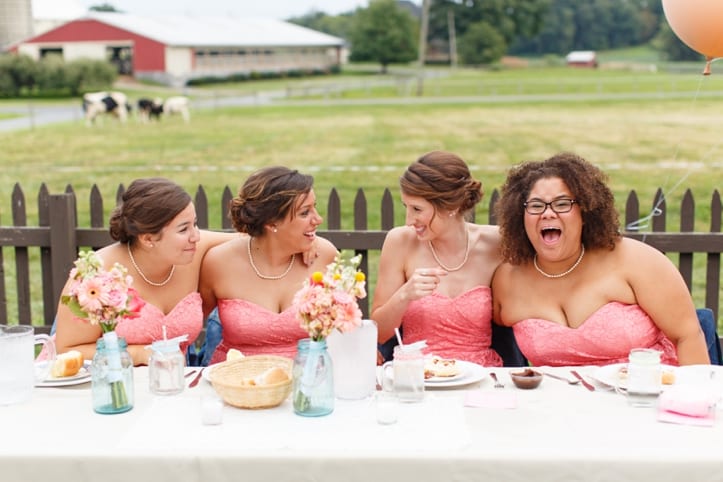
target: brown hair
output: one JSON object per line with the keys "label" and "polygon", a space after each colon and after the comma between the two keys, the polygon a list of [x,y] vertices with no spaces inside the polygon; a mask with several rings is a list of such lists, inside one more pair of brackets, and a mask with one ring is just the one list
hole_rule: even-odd
{"label": "brown hair", "polygon": [[293,218],[295,214],[292,209],[299,197],[308,195],[313,187],[313,177],[299,173],[299,171],[280,166],[275,166],[261,169],[251,174],[239,191],[238,195],[229,202],[229,216],[235,229],[240,232],[255,236],[263,234],[265,224],[285,218],[289,212]]}
{"label": "brown hair", "polygon": [[109,229],[111,238],[122,243],[132,243],[137,236],[143,234],[157,234],[182,211],[192,202],[191,197],[181,186],[165,178],[155,177],[157,178],[142,178],[133,181],[122,195],[121,200],[112,213],[109,222]]}
{"label": "brown hair", "polygon": [[607,183],[607,177],[601,170],[578,155],[564,152],[555,155],[543,161],[529,161],[511,169],[503,186],[500,200],[496,203],[495,210],[498,219],[502,241],[502,254],[505,260],[513,264],[520,264],[531,260],[535,256],[535,251],[525,231],[524,222],[525,211],[524,205],[534,184],[540,179],[556,177],[565,182],[580,209],[583,223],[582,232],[582,243],[587,248],[606,248],[613,249],[619,236],[619,217],[614,205],[614,197]]}
{"label": "brown hair", "polygon": [[483,194],[481,182],[473,178],[466,163],[457,155],[449,152],[441,151],[433,151],[423,155],[408,167],[400,179],[400,187],[403,193],[407,195],[420,197],[431,203],[436,209],[457,210],[464,215],[468,214],[482,198]]}

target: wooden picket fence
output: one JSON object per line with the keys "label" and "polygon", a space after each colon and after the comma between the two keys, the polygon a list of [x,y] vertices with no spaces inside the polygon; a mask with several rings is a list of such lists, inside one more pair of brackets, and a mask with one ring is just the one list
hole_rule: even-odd
{"label": "wooden picket fence", "polygon": [[[90,192],[90,226],[82,227],[77,225],[76,197],[71,185],[62,194],[50,194],[44,184],[38,192],[38,226],[28,226],[25,194],[17,183],[11,196],[12,226],[0,224],[0,324],[15,323],[35,325],[38,332],[47,332],[52,324],[62,288],[80,248],[99,248],[111,242],[104,217],[103,198],[96,185]],[[705,306],[713,310],[717,320],[719,315],[721,267],[720,259],[723,248],[723,234],[721,230],[721,198],[717,190],[711,195],[710,206],[711,219],[709,232],[695,232],[695,203],[690,189],[685,193],[680,206],[680,225],[678,231],[670,232],[666,230],[667,203],[660,188],[653,201],[657,214],[650,219],[650,230],[643,231],[635,228],[635,222],[640,219],[640,204],[635,190],[629,193],[623,218],[626,228],[624,235],[643,241],[666,253],[679,253],[678,267],[690,290],[693,290],[694,268],[693,255],[699,253],[705,257]],[[369,274],[368,256],[370,251],[380,251],[387,232],[394,226],[394,201],[390,190],[385,190],[381,204],[381,227],[369,230],[366,197],[362,189],[358,190],[353,204],[353,229],[341,229],[342,219],[341,201],[336,189],[332,189],[328,197],[326,215],[327,228],[318,234],[328,239],[339,249],[350,249],[364,255],[361,269]],[[194,198],[200,228],[209,228],[209,209],[207,193],[200,185]],[[35,296],[42,304],[42,320],[38,314],[33,315],[32,274],[39,272],[41,293]],[[227,186],[222,193],[222,230],[232,229],[225,208],[233,195]],[[500,194],[495,190],[489,199],[489,224],[496,224],[492,209]],[[15,306],[8,306],[9,282],[17,302]],[[362,300],[362,309],[366,317],[369,312],[368,299]],[[12,272],[6,262],[14,261],[14,280],[7,272]],[[117,191],[114,206],[125,189],[121,184]],[[31,254],[33,248],[39,248],[39,256]],[[5,256],[10,249],[13,256]]]}

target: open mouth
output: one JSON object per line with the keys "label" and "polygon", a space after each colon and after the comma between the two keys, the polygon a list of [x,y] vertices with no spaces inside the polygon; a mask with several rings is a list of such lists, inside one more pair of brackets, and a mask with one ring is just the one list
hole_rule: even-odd
{"label": "open mouth", "polygon": [[559,240],[562,232],[561,229],[554,227],[544,227],[541,231],[541,236],[543,240],[547,243],[553,243]]}

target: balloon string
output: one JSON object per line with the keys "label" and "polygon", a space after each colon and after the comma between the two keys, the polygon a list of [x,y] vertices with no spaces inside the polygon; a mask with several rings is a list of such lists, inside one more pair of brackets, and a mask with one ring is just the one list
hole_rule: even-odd
{"label": "balloon string", "polygon": [[[625,226],[627,231],[637,231],[643,229],[647,229],[649,226],[648,221],[654,217],[662,215],[662,211],[660,207],[667,197],[673,193],[690,175],[691,171],[689,167],[687,172],[666,192],[664,191],[662,195],[647,215],[629,223]],[[691,103],[691,109],[694,108],[700,95],[703,82],[703,77],[701,77],[698,86]],[[699,162],[703,162],[708,158],[710,158],[720,145],[722,141],[720,139]],[[677,160],[680,149],[680,141],[676,144],[673,159],[673,163]],[[708,58],[708,64],[719,59],[719,58],[712,59]],[[643,236],[643,241],[645,241],[645,236]]]}

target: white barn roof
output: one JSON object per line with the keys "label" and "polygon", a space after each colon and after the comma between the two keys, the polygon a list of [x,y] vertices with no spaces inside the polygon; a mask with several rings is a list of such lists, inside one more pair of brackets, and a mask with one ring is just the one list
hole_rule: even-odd
{"label": "white barn roof", "polygon": [[142,16],[120,13],[89,12],[86,18],[94,19],[102,22],[152,39],[170,46],[218,47],[249,46],[269,47],[288,46],[340,46],[344,44],[343,39],[276,19],[256,18],[188,16],[180,15]]}

